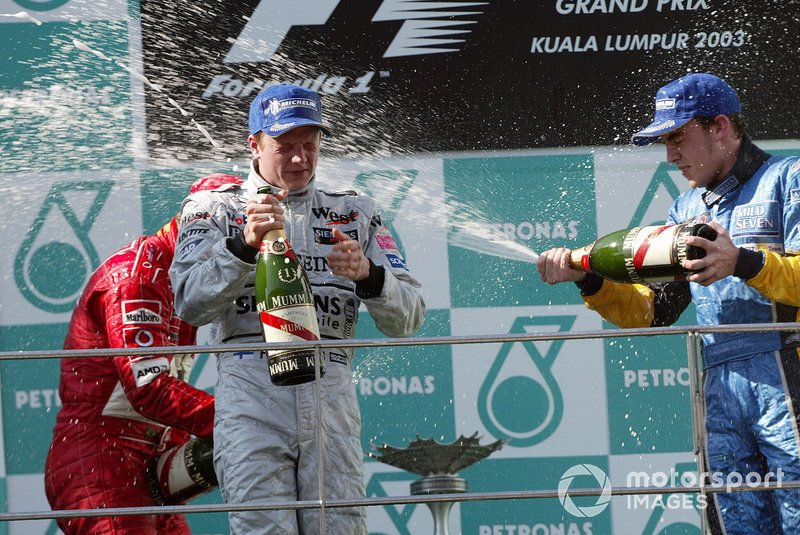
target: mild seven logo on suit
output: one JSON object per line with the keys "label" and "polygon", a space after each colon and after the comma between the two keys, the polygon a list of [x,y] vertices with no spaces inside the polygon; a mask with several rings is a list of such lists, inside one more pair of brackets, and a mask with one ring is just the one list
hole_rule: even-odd
{"label": "mild seven logo on suit", "polygon": [[733,237],[751,236],[778,236],[781,231],[775,222],[780,220],[779,212],[780,210],[776,201],[763,201],[737,206],[733,209],[732,220],[732,231],[731,233]]}

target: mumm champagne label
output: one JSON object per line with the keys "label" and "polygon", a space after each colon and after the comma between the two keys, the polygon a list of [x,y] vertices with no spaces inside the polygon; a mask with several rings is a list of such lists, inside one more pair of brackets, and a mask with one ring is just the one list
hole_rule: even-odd
{"label": "mumm champagne label", "polygon": [[[314,301],[306,275],[283,232],[270,231],[260,245],[261,254],[256,269],[255,290],[257,306],[266,342],[278,344],[282,343],[319,340],[319,328]],[[316,377],[314,349],[268,349],[268,360],[270,378],[275,385],[296,385],[312,380]],[[320,376],[324,375],[324,363],[320,361]]]}
{"label": "mumm champagne label", "polygon": [[[319,339],[318,328],[315,309],[313,304],[290,304],[285,307],[263,311],[259,313],[266,340],[273,343],[300,341],[314,341]],[[315,362],[314,351],[309,349],[279,349],[268,351],[268,363],[271,380],[277,384],[296,384],[313,379],[314,375]],[[321,368],[321,374],[324,374],[324,368]],[[294,301],[297,299],[289,299],[286,301]],[[282,296],[289,298],[293,296]]]}
{"label": "mumm champagne label", "polygon": [[667,225],[663,226],[650,226],[633,228],[624,238],[623,247],[626,271],[632,282],[666,282],[678,280],[682,280],[681,265],[682,261],[686,259],[687,246],[685,240],[691,231],[691,227],[687,225]]}
{"label": "mumm champagne label", "polygon": [[[205,448],[197,440],[193,439],[177,447],[171,449],[161,455],[153,468],[151,484],[158,486],[155,490],[158,502],[165,505],[174,505],[206,493],[217,485],[216,478],[212,479],[208,477],[209,469],[213,472],[210,463],[210,451],[197,453],[200,448]],[[209,463],[205,466],[201,466],[204,462]]]}
{"label": "mumm champagne label", "polygon": [[[273,309],[260,312],[260,318],[265,331],[266,339],[271,342],[313,341],[319,339],[314,306],[304,300],[305,304],[300,304],[283,308]],[[278,352],[269,352],[273,354]]]}
{"label": "mumm champagne label", "polygon": [[276,377],[286,374],[308,370],[313,370],[315,366],[315,359],[312,351],[306,350],[300,350],[302,351],[284,352],[279,355],[271,355],[269,358],[269,371],[271,376]]}
{"label": "mumm champagne label", "polygon": [[309,298],[305,294],[301,293],[302,294],[295,294],[269,297],[269,308],[273,309],[292,305],[313,304]]}
{"label": "mumm champagne label", "polygon": [[639,228],[634,228],[626,235],[623,241],[623,254],[625,261],[625,265],[626,271],[630,279],[635,282],[640,282],[641,280],[637,271],[634,265],[633,252],[635,239],[640,230]]}

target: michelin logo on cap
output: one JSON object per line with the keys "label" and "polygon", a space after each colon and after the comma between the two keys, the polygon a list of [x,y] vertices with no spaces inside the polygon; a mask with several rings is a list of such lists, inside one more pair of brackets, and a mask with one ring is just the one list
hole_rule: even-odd
{"label": "michelin logo on cap", "polygon": [[273,137],[277,137],[299,126],[307,125],[319,127],[326,136],[330,134],[329,129],[322,123],[322,113],[323,105],[319,96],[315,91],[292,84],[277,84],[268,87],[258,94],[251,104],[248,119],[248,127],[251,135],[255,135],[259,132],[264,132]]}
{"label": "michelin logo on cap", "polygon": [[282,111],[288,108],[302,107],[317,110],[317,104],[314,100],[298,98],[279,100],[273,97],[269,102],[268,109],[264,110],[276,116]]}

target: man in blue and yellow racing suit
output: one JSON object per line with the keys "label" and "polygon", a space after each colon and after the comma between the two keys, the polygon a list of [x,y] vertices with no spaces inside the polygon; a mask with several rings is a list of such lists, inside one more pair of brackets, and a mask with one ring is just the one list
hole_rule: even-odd
{"label": "man in blue and yellow racing suit", "polygon": [[[642,145],[661,139],[666,146],[668,162],[677,166],[691,187],[675,201],[669,212],[668,224],[706,221],[719,233],[715,242],[692,236],[686,242],[706,250],[705,258],[684,261],[684,267],[694,272],[685,281],[649,285],[616,283],[569,268],[570,249],[558,248],[541,253],[537,267],[544,283],[576,282],[586,305],[619,327],[665,326],[674,323],[693,299],[699,325],[787,322],[797,322],[800,303],[800,177],[800,157],[774,158],[757,147],[744,131],[740,100],[732,86],[710,74],[689,74],[658,89],[654,122],[633,136],[633,144]],[[788,331],[704,333],[703,354],[708,471],[725,481],[772,482],[800,480],[800,461],[797,411],[800,398],[800,362],[798,356],[800,333]],[[709,515],[713,530],[729,534],[800,534],[800,490],[765,491],[714,493],[714,513]]]}

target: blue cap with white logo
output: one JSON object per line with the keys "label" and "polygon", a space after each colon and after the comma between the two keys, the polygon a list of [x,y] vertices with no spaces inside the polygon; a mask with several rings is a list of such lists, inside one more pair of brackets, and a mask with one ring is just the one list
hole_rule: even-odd
{"label": "blue cap with white logo", "polygon": [[293,84],[279,84],[270,86],[260,92],[253,101],[250,107],[248,125],[250,134],[254,135],[261,130],[270,137],[277,137],[298,127],[310,125],[320,127],[328,136],[331,132],[322,122],[322,104],[319,94],[314,91]]}
{"label": "blue cap with white logo", "polygon": [[723,80],[711,74],[700,73],[686,75],[660,88],[656,95],[654,119],[652,123],[632,136],[632,143],[641,146],[657,141],[658,137],[682,126],[697,117],[713,117],[720,114],[727,115],[741,112],[741,105],[735,90]]}

